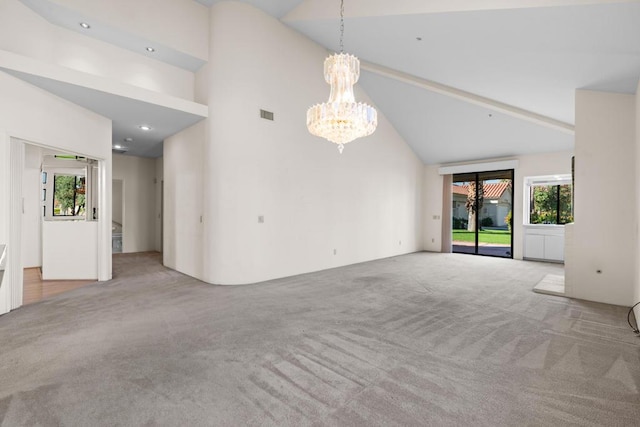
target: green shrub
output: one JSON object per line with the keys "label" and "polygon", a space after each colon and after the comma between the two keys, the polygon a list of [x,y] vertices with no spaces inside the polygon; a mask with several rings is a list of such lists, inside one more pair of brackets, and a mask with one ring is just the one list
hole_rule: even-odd
{"label": "green shrub", "polygon": [[455,229],[466,230],[468,221],[466,218],[461,218],[453,217],[452,224],[452,228]]}
{"label": "green shrub", "polygon": [[494,226],[494,223],[491,217],[484,217],[486,218],[482,218],[480,222],[480,225],[484,227],[490,227]]}

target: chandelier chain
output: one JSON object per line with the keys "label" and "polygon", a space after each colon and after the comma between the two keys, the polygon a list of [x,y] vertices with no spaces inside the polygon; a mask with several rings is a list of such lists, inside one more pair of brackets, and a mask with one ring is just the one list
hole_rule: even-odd
{"label": "chandelier chain", "polygon": [[340,53],[344,53],[344,0],[341,0],[340,17],[341,17],[340,36]]}

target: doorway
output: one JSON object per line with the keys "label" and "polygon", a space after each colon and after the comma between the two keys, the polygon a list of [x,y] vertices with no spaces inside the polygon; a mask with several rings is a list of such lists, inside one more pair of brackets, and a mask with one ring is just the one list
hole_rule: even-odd
{"label": "doorway", "polygon": [[513,235],[512,231],[513,199],[513,184],[514,170],[508,170],[457,174],[453,175],[452,194],[452,252],[508,258],[513,258]]}
{"label": "doorway", "polygon": [[[9,184],[7,260],[4,282],[0,288],[0,315],[24,304],[24,270],[29,267],[37,269],[38,279],[44,281],[111,280],[111,258],[108,254],[106,244],[110,230],[104,218],[98,214],[106,202],[108,170],[106,160],[88,158],[79,153],[70,153],[65,150],[9,136]],[[24,232],[26,227],[30,233]]]}
{"label": "doorway", "polygon": [[112,253],[123,253],[123,222],[124,216],[124,185],[123,180],[115,179],[112,182]]}

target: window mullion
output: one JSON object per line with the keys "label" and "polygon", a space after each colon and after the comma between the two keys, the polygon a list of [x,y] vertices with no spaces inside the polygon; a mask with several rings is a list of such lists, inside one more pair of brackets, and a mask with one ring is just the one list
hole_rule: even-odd
{"label": "window mullion", "polygon": [[561,219],[560,210],[560,205],[561,207],[560,198],[560,185],[557,185],[556,187],[557,201],[556,220],[556,224],[558,224],[558,226],[561,222],[560,217]]}

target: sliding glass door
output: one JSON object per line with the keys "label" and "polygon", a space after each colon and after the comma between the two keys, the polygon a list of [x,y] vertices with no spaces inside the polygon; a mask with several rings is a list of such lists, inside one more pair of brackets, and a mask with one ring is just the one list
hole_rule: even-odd
{"label": "sliding glass door", "polygon": [[512,214],[513,198],[513,170],[459,174],[453,175],[452,196],[452,252],[511,258],[513,257]]}

